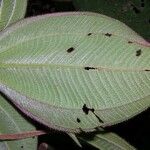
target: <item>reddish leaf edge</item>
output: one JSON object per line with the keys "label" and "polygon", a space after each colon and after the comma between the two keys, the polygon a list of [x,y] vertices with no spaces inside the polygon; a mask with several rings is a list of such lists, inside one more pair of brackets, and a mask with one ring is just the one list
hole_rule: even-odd
{"label": "reddish leaf edge", "polygon": [[[24,23],[28,24],[32,22],[36,22],[35,21],[44,19],[50,17],[54,17],[71,16],[79,15],[86,16],[91,16],[100,17],[100,16],[105,18],[110,19],[110,18],[115,21],[120,22],[121,22],[123,26],[124,25],[128,27],[133,30],[137,35],[137,36],[141,37],[141,41],[137,40],[131,39],[132,42],[137,44],[140,45],[147,47],[150,47],[150,41],[143,38],[142,36],[135,32],[134,30],[124,23],[114,18],[107,16],[103,14],[87,11],[73,11],[69,12],[57,12],[48,14],[44,14],[36,16],[29,17],[21,20],[16,23],[14,23],[5,29],[0,32],[1,36],[2,37],[8,35],[9,35],[9,33],[14,31],[22,26],[23,26]],[[116,35],[115,34],[113,35],[118,36],[120,35]],[[131,40],[126,38],[125,38],[127,40]],[[121,37],[123,37],[122,35]]]}
{"label": "reddish leaf edge", "polygon": [[8,134],[0,134],[0,140],[18,140],[28,138],[34,137],[46,134],[48,134],[48,132],[41,130],[32,130],[34,131],[20,132],[22,133]]}

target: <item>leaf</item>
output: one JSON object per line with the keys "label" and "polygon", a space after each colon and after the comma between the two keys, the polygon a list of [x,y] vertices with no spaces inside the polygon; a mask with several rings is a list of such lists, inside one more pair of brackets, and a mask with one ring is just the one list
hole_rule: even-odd
{"label": "leaf", "polygon": [[147,109],[150,105],[150,44],[125,25],[118,21],[100,14],[88,13],[78,13],[61,13],[30,18],[22,21],[8,28],[3,32],[1,32],[0,41],[0,91],[9,97],[12,103],[14,103],[22,112],[41,123],[51,128],[58,130],[75,133],[83,131],[90,132],[98,129],[96,127],[103,127],[112,125],[126,120],[134,116]]}
{"label": "leaf", "polygon": [[98,148],[100,150],[135,150],[135,148],[129,144],[123,139],[116,134],[109,132],[107,133],[101,133],[93,134],[93,137],[89,135],[87,136],[81,136],[80,139],[88,143],[96,148]]}
{"label": "leaf", "polygon": [[[0,94],[0,134],[8,134],[12,133],[13,134],[22,132],[26,131],[35,130],[35,127],[34,127],[25,119],[5,100]],[[11,141],[7,140],[0,141],[0,150],[11,150],[9,149],[16,150],[22,150],[20,149],[27,150],[36,150],[37,144],[37,138],[30,138],[26,139],[20,140],[15,140]]]}
{"label": "leaf", "polygon": [[28,0],[1,0],[0,3],[0,30],[4,29],[9,25],[13,23],[18,21],[19,20],[24,17],[26,11],[27,1]]}
{"label": "leaf", "polygon": [[76,9],[84,11],[89,11],[98,12],[109,16],[117,19],[127,24],[128,25],[137,32],[149,40],[150,38],[150,1],[148,0],[138,1],[136,0],[113,0],[108,1],[104,0],[73,0],[74,5],[76,8]]}
{"label": "leaf", "polygon": [[73,133],[68,133],[68,135],[78,146],[82,148],[82,146],[79,141],[75,134]]}

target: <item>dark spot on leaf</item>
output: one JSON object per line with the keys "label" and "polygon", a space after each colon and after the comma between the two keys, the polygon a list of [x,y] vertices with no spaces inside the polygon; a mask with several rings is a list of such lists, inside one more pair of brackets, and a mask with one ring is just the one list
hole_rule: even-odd
{"label": "dark spot on leaf", "polygon": [[96,117],[100,123],[104,123],[102,119],[100,119],[100,117],[93,112]]}
{"label": "dark spot on leaf", "polygon": [[149,69],[144,70],[146,71],[150,71]]}
{"label": "dark spot on leaf", "polygon": [[101,118],[95,114],[95,109],[93,108],[88,108],[85,103],[82,108],[83,111],[87,116],[90,110],[92,113],[93,113],[100,123],[105,123],[101,120],[103,119],[99,119]]}
{"label": "dark spot on leaf", "polygon": [[141,49],[140,49],[136,51],[136,56],[140,56],[142,53]]}
{"label": "dark spot on leaf", "polygon": [[90,69],[94,70],[98,68],[90,67],[84,67],[85,70],[90,70]]}
{"label": "dark spot on leaf", "polygon": [[78,118],[77,117],[77,122],[80,123],[82,121]]}
{"label": "dark spot on leaf", "polygon": [[75,48],[71,47],[67,50],[68,53],[72,53],[70,52],[74,51],[74,49]]}
{"label": "dark spot on leaf", "polygon": [[85,103],[82,108],[83,112],[86,114],[90,113],[89,112],[89,107],[88,109]]}
{"label": "dark spot on leaf", "polygon": [[141,12],[140,9],[135,6],[136,5],[131,4],[133,11],[137,14],[139,14]]}
{"label": "dark spot on leaf", "polygon": [[88,33],[87,36],[93,35],[92,34],[92,33]]}
{"label": "dark spot on leaf", "polygon": [[23,146],[20,147],[23,148]]}
{"label": "dark spot on leaf", "polygon": [[104,34],[109,37],[111,37],[113,35],[109,33]]}
{"label": "dark spot on leaf", "polygon": [[150,19],[149,18],[148,23],[150,23]]}
{"label": "dark spot on leaf", "polygon": [[94,111],[94,108],[88,108],[85,103],[82,108],[83,112],[86,114],[90,113],[88,112],[90,111],[94,113],[95,109]]}
{"label": "dark spot on leaf", "polygon": [[128,41],[129,45],[130,44],[134,43],[132,41]]}

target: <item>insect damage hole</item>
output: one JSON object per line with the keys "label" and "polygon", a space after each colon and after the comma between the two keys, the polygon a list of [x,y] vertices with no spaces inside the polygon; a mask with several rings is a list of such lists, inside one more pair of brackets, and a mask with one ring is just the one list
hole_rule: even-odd
{"label": "insect damage hole", "polygon": [[67,49],[67,52],[70,53],[74,51],[75,49],[73,47],[69,47],[71,48]]}
{"label": "insect damage hole", "polygon": [[92,33],[88,33],[87,36],[93,35],[92,34]]}
{"label": "insect damage hole", "polygon": [[112,35],[113,34],[107,33],[106,32],[105,36],[111,37]]}
{"label": "insect damage hole", "polygon": [[90,67],[84,67],[85,70],[94,70],[98,68]]}
{"label": "insect damage hole", "polygon": [[87,116],[89,112],[90,111],[94,112],[94,109],[93,108],[91,109],[86,106],[86,104],[84,104],[82,108],[83,111]]}
{"label": "insect damage hole", "polygon": [[25,147],[21,146],[22,149]]}
{"label": "insect damage hole", "polygon": [[78,118],[77,117],[77,122],[80,123],[82,121]]}
{"label": "insect damage hole", "polygon": [[142,50],[140,49],[136,51],[136,56],[140,56],[142,54]]}
{"label": "insect damage hole", "polygon": [[104,123],[102,119],[100,119],[100,118],[97,114],[96,116],[95,109],[93,108],[88,108],[85,103],[82,108],[83,111],[87,116],[90,110],[92,113],[93,113],[100,123]]}
{"label": "insect damage hole", "polygon": [[130,44],[134,43],[132,41],[128,41],[129,45]]}

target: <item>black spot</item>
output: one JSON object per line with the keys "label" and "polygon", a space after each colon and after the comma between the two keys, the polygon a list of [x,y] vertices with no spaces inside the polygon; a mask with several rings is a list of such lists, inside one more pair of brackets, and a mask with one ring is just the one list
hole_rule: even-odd
{"label": "black spot", "polygon": [[100,123],[104,123],[102,119],[101,120],[99,116],[98,116],[93,112],[96,117]]}
{"label": "black spot", "polygon": [[132,41],[128,41],[129,45],[130,44],[134,43]]}
{"label": "black spot", "polygon": [[20,147],[23,148],[23,146]]}
{"label": "black spot", "polygon": [[91,67],[84,67],[85,70],[91,70],[89,69],[95,70],[97,68]]}
{"label": "black spot", "polygon": [[88,108],[85,103],[82,108],[83,112],[86,114],[90,113],[88,112],[90,111],[94,113],[95,109],[94,111],[94,108]]}
{"label": "black spot", "polygon": [[149,69],[144,70],[146,71],[150,71]]}
{"label": "black spot", "polygon": [[136,56],[140,56],[142,53],[141,49],[140,49],[136,51]]}
{"label": "black spot", "polygon": [[95,114],[95,109],[93,108],[88,108],[85,103],[82,108],[83,111],[87,116],[90,110],[92,113],[93,113],[100,123],[105,123],[101,120],[103,119],[99,119],[101,118]]}
{"label": "black spot", "polygon": [[82,108],[83,112],[86,114],[90,113],[89,112],[89,107],[88,109],[85,103]]}
{"label": "black spot", "polygon": [[92,34],[92,33],[88,33],[87,36],[93,35]]}
{"label": "black spot", "polygon": [[77,117],[77,122],[80,123],[82,121],[78,118]]}
{"label": "black spot", "polygon": [[109,33],[104,34],[109,37],[111,37],[113,35]]}
{"label": "black spot", "polygon": [[131,4],[133,11],[137,14],[139,14],[141,12],[140,9],[135,6],[136,5]]}
{"label": "black spot", "polygon": [[149,18],[148,23],[150,23],[150,19]]}
{"label": "black spot", "polygon": [[71,47],[66,51],[69,53],[73,52],[75,50],[73,49],[75,48]]}

